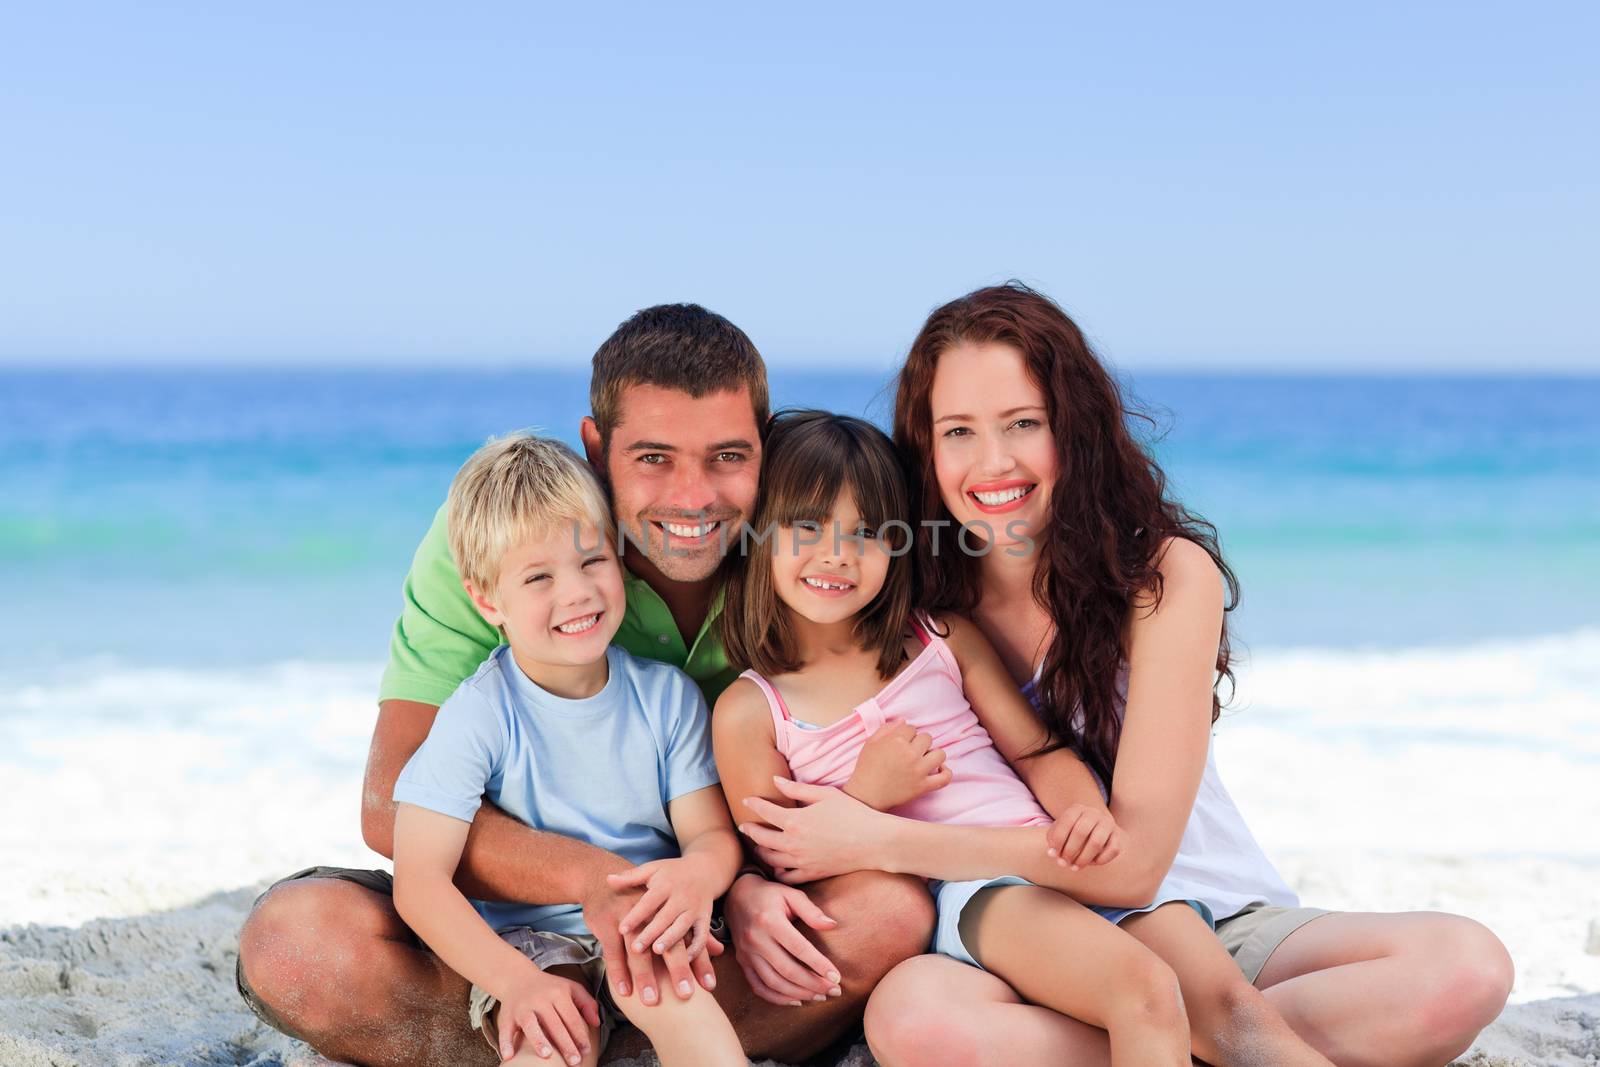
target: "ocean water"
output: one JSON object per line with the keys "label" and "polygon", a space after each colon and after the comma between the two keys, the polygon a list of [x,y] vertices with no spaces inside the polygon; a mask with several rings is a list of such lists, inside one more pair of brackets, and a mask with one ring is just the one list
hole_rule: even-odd
{"label": "ocean water", "polygon": [[[509,371],[0,371],[0,585],[9,609],[0,620],[0,673],[33,678],[64,662],[159,666],[243,666],[291,661],[364,661],[382,658],[409,558],[459,463],[489,434],[535,426],[575,442],[578,419],[587,409],[584,372],[532,369]],[[1215,523],[1244,588],[1235,629],[1247,647],[1412,647],[1563,633],[1600,622],[1600,379],[1150,376],[1128,383],[1158,418],[1155,446],[1180,498]],[[776,403],[824,406],[887,421],[888,374],[777,374],[772,385]]]}

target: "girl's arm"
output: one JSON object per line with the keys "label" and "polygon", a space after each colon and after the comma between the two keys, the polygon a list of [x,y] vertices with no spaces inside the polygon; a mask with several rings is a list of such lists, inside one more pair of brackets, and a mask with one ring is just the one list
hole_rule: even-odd
{"label": "girl's arm", "polygon": [[[808,806],[790,811],[756,805],[756,814],[776,830],[758,825],[748,829],[764,861],[798,869],[796,881],[865,869],[881,869],[951,880],[1018,874],[1087,901],[1114,906],[1142,906],[1154,896],[1175,855],[1204,770],[1211,726],[1210,707],[1215,658],[1221,631],[1223,598],[1220,576],[1203,548],[1176,538],[1167,544],[1159,566],[1166,582],[1160,606],[1138,605],[1129,626],[1129,695],[1113,778],[1110,811],[1127,837],[1124,853],[1113,866],[1062,870],[1047,855],[1043,828],[1001,829],[928,824],[874,812],[835,790],[786,783],[786,796]],[[1061,762],[1031,769],[1030,784],[1047,808],[1080,787],[1073,774],[1055,778]]]}
{"label": "girl's arm", "polygon": [[750,810],[744,803],[748,797],[759,797],[779,806],[789,806],[790,802],[774,784],[774,777],[788,777],[790,770],[786,760],[777,748],[773,723],[765,695],[755,683],[741,678],[730,685],[718,699],[712,717],[713,750],[727,807],[735,824],[750,819]]}

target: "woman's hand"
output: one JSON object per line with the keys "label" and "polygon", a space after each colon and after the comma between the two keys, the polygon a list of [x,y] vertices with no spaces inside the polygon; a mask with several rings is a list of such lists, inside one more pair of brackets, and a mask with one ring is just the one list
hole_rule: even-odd
{"label": "woman's hand", "polygon": [[1046,833],[1047,853],[1062,866],[1068,866],[1075,871],[1092,864],[1108,864],[1124,850],[1125,836],[1106,807],[1074,804],[1064,809]]}
{"label": "woman's hand", "polygon": [[879,811],[888,811],[948,784],[951,778],[944,751],[933,747],[931,735],[918,732],[909,724],[902,721],[885,723],[865,741],[850,779],[843,788],[845,792]]}
{"label": "woman's hand", "polygon": [[783,795],[796,802],[797,807],[785,808],[757,796],[746,797],[745,805],[761,822],[743,822],[738,829],[756,844],[759,857],[775,871],[780,881],[794,885],[859,870],[881,869],[878,861],[896,818],[877,811],[836,788],[803,784],[775,775],[774,784]]}

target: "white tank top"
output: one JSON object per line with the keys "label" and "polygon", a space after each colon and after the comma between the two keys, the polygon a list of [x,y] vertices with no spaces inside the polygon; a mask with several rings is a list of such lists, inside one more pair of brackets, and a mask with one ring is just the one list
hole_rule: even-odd
{"label": "white tank top", "polygon": [[[1293,907],[1300,901],[1268,859],[1250,832],[1221,779],[1215,764],[1213,746],[1209,737],[1206,764],[1191,813],[1172,865],[1163,884],[1163,893],[1204,902],[1217,922],[1232,916],[1253,904]],[[1124,664],[1117,679],[1118,698],[1116,708],[1120,720],[1125,710],[1129,672]],[[1038,672],[1021,690],[1038,711]],[[1081,718],[1073,722],[1074,729],[1081,728]],[[1101,783],[1103,796],[1107,787]]]}

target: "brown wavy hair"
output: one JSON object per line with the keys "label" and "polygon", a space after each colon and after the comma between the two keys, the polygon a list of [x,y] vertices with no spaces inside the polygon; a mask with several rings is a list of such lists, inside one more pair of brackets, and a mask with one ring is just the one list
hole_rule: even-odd
{"label": "brown wavy hair", "polygon": [[[892,442],[879,428],[862,419],[815,410],[780,411],[770,419],[764,439],[760,490],[753,523],[742,528],[739,551],[728,553],[719,632],[731,664],[770,676],[800,670],[790,612],[773,590],[771,543],[779,527],[807,523],[827,524],[840,489],[848,489],[865,524],[892,554],[882,590],[856,617],[851,632],[861,648],[878,652],[877,672],[885,679],[892,677],[902,661],[914,580],[909,552],[910,494]],[[820,537],[836,537],[840,531],[824,529]]]}
{"label": "brown wavy hair", "polygon": [[[1117,383],[1090,347],[1077,325],[1049,298],[1016,281],[974,291],[933,311],[913,343],[897,383],[893,435],[913,488],[920,520],[954,522],[939,493],[934,466],[931,391],[940,356],[962,344],[1003,343],[1020,351],[1032,381],[1042,390],[1060,462],[1031,587],[1037,604],[1055,621],[1055,633],[1044,655],[1037,693],[1051,740],[1040,752],[1067,746],[1076,751],[1110,789],[1120,731],[1118,675],[1126,656],[1127,624],[1136,605],[1154,610],[1163,593],[1159,549],[1170,537],[1189,540],[1206,550],[1227,583],[1229,612],[1238,602],[1238,582],[1222,556],[1215,528],[1168,497],[1165,473],[1128,427],[1131,420],[1153,421],[1127,404]],[[926,537],[916,539],[917,601],[933,609],[970,614],[980,600],[979,560],[964,553],[933,554]],[[1226,615],[1219,638],[1216,671],[1232,683]],[[1212,722],[1223,704],[1213,685]]]}

